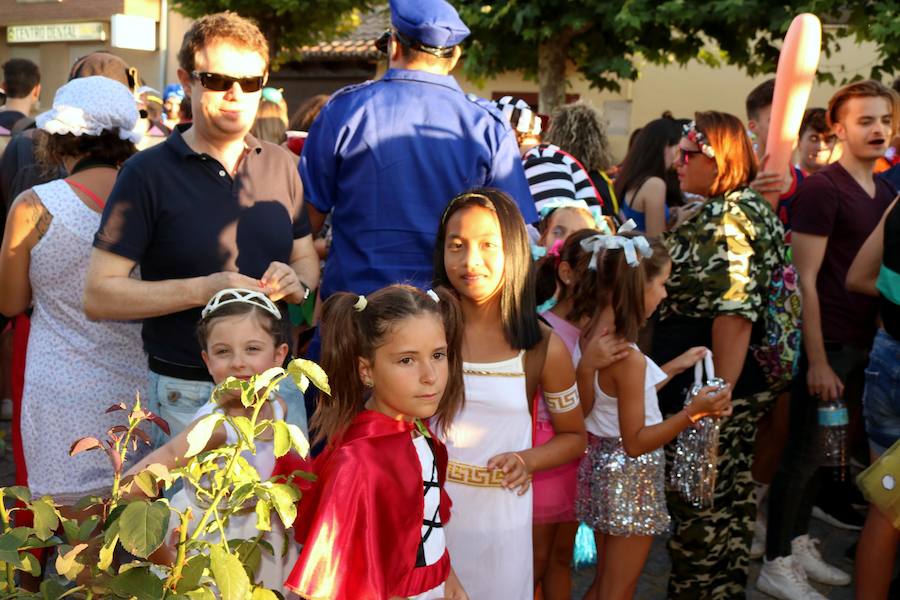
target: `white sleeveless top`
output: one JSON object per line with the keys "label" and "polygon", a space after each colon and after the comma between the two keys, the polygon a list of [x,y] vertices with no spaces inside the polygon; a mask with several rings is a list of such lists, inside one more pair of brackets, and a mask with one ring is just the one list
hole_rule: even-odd
{"label": "white sleeveless top", "polygon": [[[585,419],[585,425],[588,432],[598,437],[609,438],[617,438],[621,436],[619,425],[618,404],[617,398],[605,394],[601,389],[599,383],[599,373],[595,373],[594,382],[594,405],[589,415]],[[654,425],[662,422],[662,415],[659,407],[656,386],[668,377],[654,361],[642,353],[646,362],[644,389],[644,426]],[[574,358],[577,364],[581,357],[580,348],[576,347]],[[635,344],[630,344],[636,351],[641,352]]]}
{"label": "white sleeveless top", "polygon": [[[274,440],[263,440],[255,439],[256,454],[246,451],[241,455],[259,474],[261,481],[266,481],[272,477],[276,460],[274,453]],[[197,410],[192,421],[199,419],[215,412],[225,413],[215,402],[208,402]],[[269,420],[275,421],[284,420],[285,415],[280,402],[274,399],[274,394],[269,401],[272,407],[272,416]],[[223,423],[226,434],[226,445],[235,445],[239,439],[238,433],[227,421]]]}

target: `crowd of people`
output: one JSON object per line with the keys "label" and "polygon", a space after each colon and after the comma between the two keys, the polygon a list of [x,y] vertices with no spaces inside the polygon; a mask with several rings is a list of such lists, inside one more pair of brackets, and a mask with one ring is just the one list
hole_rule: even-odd
{"label": "crowd of people", "polygon": [[[766,167],[774,79],[748,93],[746,119],[702,106],[686,119],[665,114],[635,130],[622,164],[614,165],[601,116],[585,102],[561,106],[549,116],[510,96],[492,102],[464,93],[452,75],[470,30],[445,0],[391,0],[391,29],[377,42],[389,67],[379,79],[311,98],[290,115],[281,91],[267,86],[270,49],[256,25],[230,11],[194,21],[178,53],[178,82],[155,91],[119,56],[100,50],[77,60],[48,111],[30,117],[41,88],[39,66],[20,58],[3,64],[0,181],[4,217],[0,265],[0,314],[13,352],[0,377],[10,389],[17,482],[53,499],[65,515],[78,516],[78,498],[108,493],[113,471],[98,452],[68,457],[72,440],[105,432],[117,419],[105,407],[135,397],[168,422],[170,433],[156,432],[152,452],[129,458],[129,475],[153,463],[184,465],[191,427],[212,412],[238,417],[247,411],[235,395],[210,396],[227,377],[248,378],[300,355],[318,361],[330,379],[330,394],[304,394],[286,379],[266,407],[267,417],[294,423],[315,441],[307,468],[316,474],[293,523],[275,523],[275,533],[294,532],[290,544],[262,560],[255,577],[268,588],[306,599],[571,599],[573,554],[579,526],[592,529],[598,564],[585,600],[633,598],[654,539],[665,535],[671,564],[667,598],[743,599],[751,560],[763,558],[756,588],[782,600],[824,599],[811,582],[848,586],[852,575],[825,561],[809,526],[814,514],[841,528],[861,529],[855,560],[857,598],[888,598],[900,534],[891,516],[865,501],[850,476],[892,449],[900,436],[900,223],[899,88],[868,79],[843,86],[824,107],[807,108],[798,135],[795,164],[783,173]],[[683,435],[714,419],[718,426],[715,488],[706,504],[684,496],[670,480]],[[819,408],[840,403],[849,409],[848,464],[824,468]],[[271,443],[261,443],[249,459],[265,479],[278,470]],[[255,536],[257,513],[249,511],[226,526],[235,538]],[[233,443],[239,433],[220,422],[205,449]],[[173,507],[193,506],[190,490],[171,491]],[[168,544],[152,560],[172,560]]]}

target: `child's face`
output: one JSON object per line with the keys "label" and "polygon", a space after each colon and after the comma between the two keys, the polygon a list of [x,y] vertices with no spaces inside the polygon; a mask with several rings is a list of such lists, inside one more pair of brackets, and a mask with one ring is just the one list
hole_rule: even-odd
{"label": "child's face", "polygon": [[548,249],[552,248],[555,242],[559,240],[566,240],[570,234],[585,228],[596,229],[596,226],[592,218],[581,209],[570,207],[563,207],[555,210],[549,215],[547,227],[539,242],[540,245]]}
{"label": "child's face", "polygon": [[836,138],[832,133],[828,132],[821,133],[809,127],[801,134],[798,144],[798,153],[800,165],[804,171],[811,173],[815,172],[828,165],[834,149]]}
{"label": "child's face", "polygon": [[645,282],[644,290],[645,310],[645,318],[650,318],[663,299],[667,298],[667,293],[665,285],[671,272],[671,261],[667,261],[659,273],[654,277]]}
{"label": "child's face", "polygon": [[288,352],[288,346],[284,344],[276,346],[271,334],[267,332],[254,313],[222,317],[215,320],[207,336],[207,347],[202,353],[202,357],[216,385],[230,376],[245,379],[273,367],[281,366]]}
{"label": "child's face", "polygon": [[390,417],[411,420],[416,417],[425,419],[435,415],[448,380],[447,342],[443,325],[435,315],[423,314],[398,321],[387,334],[384,343],[376,349],[373,362],[361,357],[359,367],[361,380],[373,382],[371,408]]}
{"label": "child's face", "polygon": [[482,303],[492,298],[502,286],[505,260],[500,225],[498,219],[494,212],[482,207],[474,206],[459,210],[451,216],[447,223],[444,245],[444,266],[451,284],[462,297],[477,303]]}

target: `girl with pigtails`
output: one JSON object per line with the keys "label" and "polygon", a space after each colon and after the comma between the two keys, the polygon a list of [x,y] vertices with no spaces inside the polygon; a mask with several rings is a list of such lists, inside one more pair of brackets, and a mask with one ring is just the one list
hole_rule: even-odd
{"label": "girl with pigtails", "polygon": [[[506,194],[489,188],[463,193],[451,200],[441,220],[436,243],[434,267],[436,284],[453,288],[459,300],[465,322],[462,344],[466,404],[452,423],[438,422],[435,429],[448,448],[447,490],[454,502],[454,517],[446,529],[447,541],[460,580],[472,598],[502,598],[506,600],[532,600],[534,596],[532,541],[532,498],[530,486],[531,475],[572,461],[582,455],[585,445],[584,421],[579,406],[573,361],[563,341],[538,319],[535,302],[535,277],[526,227],[514,202]],[[543,390],[555,435],[543,445],[532,446],[533,401],[539,385]]]}
{"label": "girl with pigtails", "polygon": [[332,394],[322,399],[311,425],[318,438],[329,442],[312,466],[317,479],[303,497],[295,527],[296,538],[304,547],[285,585],[303,598],[338,600],[469,599],[452,569],[443,531],[450,517],[450,500],[444,490],[448,451],[427,425],[429,419],[440,427],[451,427],[463,404],[460,307],[452,294],[442,290],[424,292],[408,285],[392,285],[366,297],[345,293],[333,294],[324,304],[321,320],[322,342],[321,365],[328,376]]}

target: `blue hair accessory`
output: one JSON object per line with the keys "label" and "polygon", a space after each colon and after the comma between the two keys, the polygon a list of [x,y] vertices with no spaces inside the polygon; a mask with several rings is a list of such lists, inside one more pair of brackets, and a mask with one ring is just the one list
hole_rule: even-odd
{"label": "blue hair accessory", "polygon": [[545,219],[554,211],[561,208],[573,208],[587,210],[592,216],[597,230],[608,234],[612,234],[606,219],[602,214],[602,209],[598,206],[588,205],[586,201],[582,200],[576,200],[555,198],[541,202],[539,210],[539,215],[541,220]]}
{"label": "blue hair accessory", "polygon": [[[604,249],[620,249],[624,252],[627,264],[632,267],[638,266],[641,258],[648,258],[652,256],[653,252],[647,239],[643,236],[630,238],[619,235],[609,235],[597,234],[581,241],[581,249],[593,253],[588,268],[596,271],[599,252]],[[630,219],[619,228],[617,233],[624,233],[637,229],[634,221]]]}
{"label": "blue hair accessory", "polygon": [[278,88],[270,87],[264,87],[262,90],[262,99],[278,104],[280,104],[283,100],[283,96],[282,89]]}
{"label": "blue hair accessory", "polygon": [[557,299],[554,297],[552,297],[547,300],[539,305],[537,308],[537,313],[541,314],[550,310],[557,305]]}
{"label": "blue hair accessory", "polygon": [[544,257],[547,253],[547,249],[542,246],[537,245],[532,243],[531,248],[532,258],[536,261]]}
{"label": "blue hair accessory", "polygon": [[170,97],[174,97],[179,100],[183,100],[185,96],[184,90],[181,84],[168,84],[164,89],[163,96],[164,101],[168,100]]}

